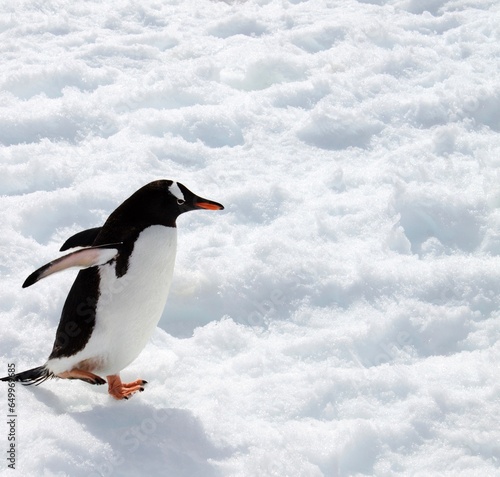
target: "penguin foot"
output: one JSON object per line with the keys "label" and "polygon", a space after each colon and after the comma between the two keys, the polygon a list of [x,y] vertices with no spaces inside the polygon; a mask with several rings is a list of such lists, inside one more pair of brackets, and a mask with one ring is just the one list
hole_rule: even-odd
{"label": "penguin foot", "polygon": [[129,383],[122,383],[119,374],[113,375],[107,376],[108,384],[108,393],[113,397],[118,400],[125,399],[129,399],[134,393],[144,391],[144,385],[148,382],[140,379]]}
{"label": "penguin foot", "polygon": [[76,369],[72,369],[74,370],[64,372],[56,375],[58,377],[64,379],[79,379],[84,381],[90,384],[97,385],[101,385],[107,382],[99,376],[84,370]]}

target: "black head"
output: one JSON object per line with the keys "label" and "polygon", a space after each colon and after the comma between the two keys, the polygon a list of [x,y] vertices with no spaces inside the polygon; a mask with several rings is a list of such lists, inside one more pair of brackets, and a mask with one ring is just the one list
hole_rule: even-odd
{"label": "black head", "polygon": [[[130,229],[141,230],[152,225],[162,225],[176,227],[176,220],[179,215],[185,212],[198,209],[219,210],[225,209],[222,205],[216,202],[199,197],[186,188],[183,184],[169,180],[158,180],[145,185],[126,200],[112,213],[104,225],[102,232],[107,232],[111,235],[113,229]],[[107,239],[101,236],[99,242]]]}

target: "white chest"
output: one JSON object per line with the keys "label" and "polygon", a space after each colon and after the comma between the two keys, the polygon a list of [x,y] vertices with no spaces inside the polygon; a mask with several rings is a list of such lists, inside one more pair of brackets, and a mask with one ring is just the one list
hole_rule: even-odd
{"label": "white chest", "polygon": [[[108,316],[121,316],[119,328],[127,328],[120,325],[127,323],[134,328],[148,323],[152,316],[162,312],[168,293],[172,278],[175,261],[176,249],[176,229],[157,225],[145,229],[136,240],[129,262],[127,272],[117,279],[114,263],[100,267],[100,295],[96,312],[98,320],[101,316],[104,322]],[[141,320],[137,314],[145,317]]]}

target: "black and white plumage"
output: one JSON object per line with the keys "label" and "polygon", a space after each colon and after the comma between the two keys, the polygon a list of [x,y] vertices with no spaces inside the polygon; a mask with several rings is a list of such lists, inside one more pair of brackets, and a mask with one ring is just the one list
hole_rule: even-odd
{"label": "black and white plumage", "polygon": [[53,261],[32,273],[22,285],[28,287],[51,274],[73,267],[81,268],[65,301],[52,352],[43,366],[0,379],[4,381],[16,380],[27,384],[38,384],[51,377],[78,379],[94,384],[104,384],[107,377],[109,394],[118,399],[127,398],[137,391],[142,391],[145,381],[139,380],[126,384],[121,382],[119,372],[131,363],[141,352],[156,327],[165,305],[172,279],[177,244],[176,219],[181,213],[198,209],[220,210],[224,207],[216,202],[200,198],[179,183],[167,180],[159,180],[142,187],[116,209],[102,227],[86,230],[71,237],[61,246],[61,251],[79,247],[83,248]]}

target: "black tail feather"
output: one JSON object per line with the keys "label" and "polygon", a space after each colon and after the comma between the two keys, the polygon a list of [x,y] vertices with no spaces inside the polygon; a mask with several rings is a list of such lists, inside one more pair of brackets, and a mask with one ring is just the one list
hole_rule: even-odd
{"label": "black tail feather", "polygon": [[33,384],[38,385],[43,382],[54,377],[54,374],[49,371],[45,366],[41,366],[10,376],[0,378],[0,381],[11,381],[20,382],[24,385],[31,385]]}

